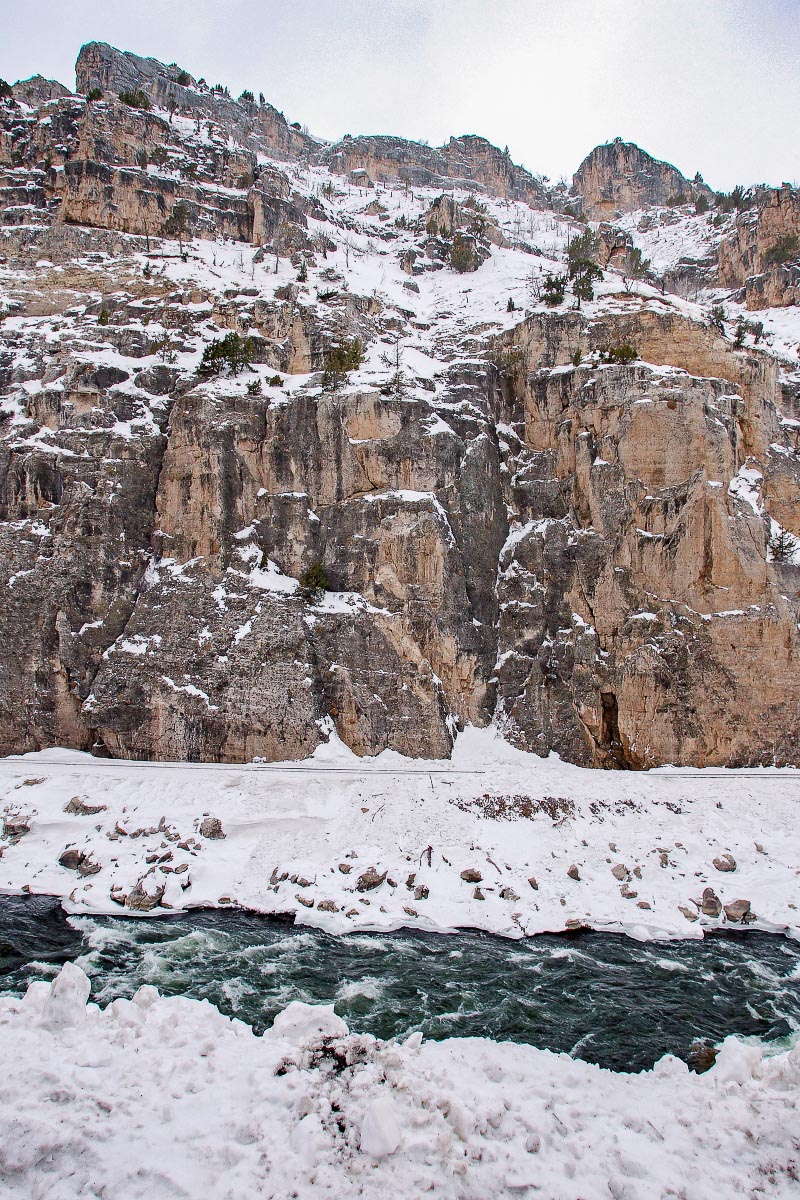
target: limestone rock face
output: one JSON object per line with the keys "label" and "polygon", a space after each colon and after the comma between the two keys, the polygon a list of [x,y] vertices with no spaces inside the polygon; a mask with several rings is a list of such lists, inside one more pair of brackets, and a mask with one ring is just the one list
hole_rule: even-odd
{"label": "limestone rock face", "polygon": [[612,142],[596,147],[583,161],[573,177],[571,192],[580,197],[586,215],[595,221],[612,219],[616,213],[638,210],[649,205],[663,205],[673,198],[681,195],[690,201],[702,192],[710,197],[710,190],[701,182],[690,182],[672,165],[655,159],[632,143],[627,143],[618,138]]}
{"label": "limestone rock face", "polygon": [[13,85],[12,91],[15,99],[27,105],[38,106],[52,100],[64,98],[70,95],[69,89],[57,81],[47,79],[40,75],[34,75],[27,79],[19,81]]}
{"label": "limestone rock face", "polygon": [[[289,124],[281,113],[268,104],[261,105],[245,100],[235,101],[226,95],[213,92],[206,86],[199,86],[193,78],[174,64],[168,67],[152,58],[144,58],[128,52],[122,52],[105,43],[92,42],[82,46],[76,65],[76,85],[78,92],[85,95],[94,88],[113,95],[141,89],[158,107],[167,108],[172,104],[227,127],[239,145],[282,160],[297,157],[316,143]],[[189,80],[186,84],[177,82],[179,77]]]}
{"label": "limestone rock face", "polygon": [[720,284],[727,288],[746,288],[746,303],[748,308],[755,310],[773,306],[800,304],[800,191],[786,184],[779,189],[757,189],[754,206],[737,216],[734,233],[720,244],[718,252]]}
{"label": "limestone rock face", "polygon": [[347,137],[322,152],[320,159],[338,173],[351,175],[355,182],[372,183],[378,181],[429,187],[439,187],[457,182],[467,186],[478,187],[494,194],[525,201],[536,207],[544,206],[546,193],[541,183],[525,169],[513,164],[507,152],[503,152],[481,137],[467,135],[453,139],[438,149],[402,138],[386,136]]}
{"label": "limestone rock face", "polygon": [[[662,761],[743,762],[760,759],[761,726],[772,723],[783,706],[798,713],[796,583],[787,602],[783,576],[766,562],[766,527],[756,498],[773,468],[768,446],[779,425],[774,406],[775,378],[771,364],[748,360],[735,372],[732,353],[715,344],[704,327],[640,312],[634,317],[581,330],[577,317],[561,323],[562,346],[556,346],[547,318],[516,329],[499,377],[505,420],[519,440],[509,441],[519,514],[500,559],[499,707],[508,717],[508,736],[543,753],[552,748],[577,762],[639,766],[651,764],[654,744]],[[634,336],[652,361],[672,361],[676,368],[584,366],[552,373],[584,335],[605,345]],[[721,365],[728,354],[728,379],[698,378],[700,365]],[[784,724],[778,757],[792,758],[795,734]],[[800,471],[793,459],[790,488],[797,497]],[[770,666],[766,670],[759,647],[769,646]]]}

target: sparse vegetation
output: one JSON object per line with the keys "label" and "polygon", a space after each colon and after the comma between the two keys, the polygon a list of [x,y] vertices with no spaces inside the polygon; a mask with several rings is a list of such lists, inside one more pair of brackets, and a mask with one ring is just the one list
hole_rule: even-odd
{"label": "sparse vegetation", "polygon": [[246,386],[246,393],[250,396],[256,396],[262,394],[262,383],[260,378],[250,381]]}
{"label": "sparse vegetation", "polygon": [[351,341],[346,341],[332,347],[326,352],[322,386],[335,390],[344,383],[349,372],[358,369],[364,358],[364,348],[360,339],[355,338]]}
{"label": "sparse vegetation", "polygon": [[469,272],[475,268],[476,262],[476,254],[473,242],[459,233],[455,233],[450,253],[450,266],[459,273]]}
{"label": "sparse vegetation", "polygon": [[698,215],[706,213],[709,209],[710,205],[707,195],[704,193],[700,193],[695,200],[695,211]]}
{"label": "sparse vegetation", "polygon": [[98,324],[102,326],[107,326],[109,323],[109,319],[110,319],[108,310],[104,307],[102,307],[98,315]]}
{"label": "sparse vegetation", "polygon": [[637,360],[639,356],[637,349],[628,343],[624,343],[603,349],[599,352],[601,361],[611,364],[619,364],[624,365],[629,364]]}
{"label": "sparse vegetation", "polygon": [[764,266],[784,264],[800,258],[800,239],[797,235],[787,234],[782,237],[769,248],[764,257]]}
{"label": "sparse vegetation", "polygon": [[119,98],[121,102],[132,108],[142,110],[149,110],[151,107],[151,102],[148,96],[140,89],[119,93]]}
{"label": "sparse vegetation", "polygon": [[215,340],[205,347],[197,372],[201,377],[209,377],[227,372],[235,377],[239,371],[250,369],[252,357],[255,347],[253,338],[243,337],[237,332],[230,332],[222,338]]}
{"label": "sparse vegetation", "polygon": [[181,86],[190,86],[191,82],[191,77],[188,72],[184,70],[179,70],[176,80],[177,84]]}
{"label": "sparse vegetation", "polygon": [[580,308],[582,302],[588,302],[594,299],[594,282],[603,278],[602,269],[595,263],[589,259],[580,259],[575,261],[570,261],[569,268],[569,275],[572,282],[573,293],[576,299],[578,308]]}
{"label": "sparse vegetation", "polygon": [[792,562],[800,544],[797,538],[782,527],[778,528],[768,539],[768,547],[770,555],[772,561],[779,564],[787,564]]}
{"label": "sparse vegetation", "polygon": [[542,289],[542,297],[546,305],[552,308],[557,307],[564,302],[567,282],[566,276],[548,274],[545,279]]}
{"label": "sparse vegetation", "polygon": [[318,603],[326,591],[330,591],[330,582],[321,560],[316,558],[312,563],[299,577],[298,595],[309,603]]}
{"label": "sparse vegetation", "polygon": [[104,93],[99,87],[92,87],[86,95],[87,102],[91,103],[102,100]]}
{"label": "sparse vegetation", "polygon": [[186,233],[189,221],[189,212],[185,203],[179,201],[174,207],[170,215],[164,223],[163,230],[165,236],[178,239],[181,256],[183,254],[183,239]]}
{"label": "sparse vegetation", "polygon": [[509,296],[507,304],[506,312],[515,312],[516,306],[513,297]]}
{"label": "sparse vegetation", "polygon": [[0,100],[13,99],[13,90],[10,84],[4,79],[0,78]]}

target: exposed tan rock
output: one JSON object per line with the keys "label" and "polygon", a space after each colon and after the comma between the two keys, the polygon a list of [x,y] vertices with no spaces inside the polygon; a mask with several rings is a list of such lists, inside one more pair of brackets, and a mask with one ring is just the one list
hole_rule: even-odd
{"label": "exposed tan rock", "polygon": [[[745,288],[747,307],[754,310],[775,306],[784,306],[800,303],[800,191],[787,183],[780,188],[756,189],[753,207],[738,214],[733,234],[722,241],[718,249],[719,278],[722,287]],[[779,246],[788,242],[794,239],[795,252],[786,251],[786,262],[770,261]]]}
{"label": "exposed tan rock", "polygon": [[699,179],[691,183],[672,165],[655,159],[632,143],[627,143],[618,138],[612,142],[596,147],[581,164],[573,177],[572,192],[580,197],[584,211],[591,220],[606,220],[621,212],[633,211],[651,205],[662,205],[681,195],[688,202],[701,193],[710,195],[709,189]]}

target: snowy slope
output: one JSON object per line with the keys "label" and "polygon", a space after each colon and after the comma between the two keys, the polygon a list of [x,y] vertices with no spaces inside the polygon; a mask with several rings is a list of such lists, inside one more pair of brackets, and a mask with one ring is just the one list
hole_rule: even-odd
{"label": "snowy slope", "polygon": [[[714,771],[662,770],[635,774],[586,770],[512,749],[495,730],[467,730],[458,740],[451,762],[407,760],[390,751],[374,759],[358,759],[334,737],[307,762],[286,767],[112,763],[59,749],[0,762],[0,810],[6,822],[6,843],[0,863],[0,891],[62,895],[70,912],[137,912],[125,896],[152,897],[151,914],[192,906],[237,904],[264,913],[295,913],[298,921],[336,931],[407,926],[425,929],[479,928],[515,937],[582,926],[626,932],[638,938],[691,937],[729,922],[723,906],[717,916],[697,912],[709,887],[722,905],[747,899],[754,927],[800,935],[797,812],[800,784],[796,770]],[[220,820],[225,837],[206,824],[208,816]],[[74,852],[66,867],[58,862],[67,848]]]}

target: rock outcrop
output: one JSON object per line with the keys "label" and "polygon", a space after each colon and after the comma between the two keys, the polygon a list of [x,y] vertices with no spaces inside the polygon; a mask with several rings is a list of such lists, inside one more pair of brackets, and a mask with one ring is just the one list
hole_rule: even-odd
{"label": "rock outcrop", "polygon": [[745,289],[747,307],[752,310],[800,304],[800,191],[785,183],[780,189],[756,189],[751,207],[738,214],[733,234],[721,242],[718,252],[720,284],[725,287]]}
{"label": "rock outcrop", "polygon": [[245,97],[234,100],[222,90],[216,91],[197,81],[176,65],[166,66],[154,59],[120,51],[105,43],[92,42],[82,47],[76,65],[76,86],[79,93],[86,95],[93,89],[116,95],[142,90],[152,103],[164,109],[177,108],[188,111],[199,120],[208,119],[227,128],[238,145],[280,159],[296,158],[318,144],[298,128],[288,123],[283,115],[267,103],[259,104]]}
{"label": "rock outcrop", "polygon": [[451,138],[444,146],[436,148],[398,137],[382,136],[347,137],[326,149],[320,159],[335,172],[348,175],[356,182],[367,184],[379,182],[411,186],[439,188],[455,184],[526,202],[534,207],[547,207],[547,192],[540,180],[512,162],[507,150],[501,151],[483,138],[472,135]]}
{"label": "rock outcrop", "polygon": [[583,161],[573,177],[571,192],[577,197],[586,216],[593,220],[610,220],[615,214],[678,201],[685,202],[693,200],[700,194],[710,197],[711,193],[698,177],[690,183],[673,165],[655,159],[635,145],[618,138],[612,142],[597,146]]}

